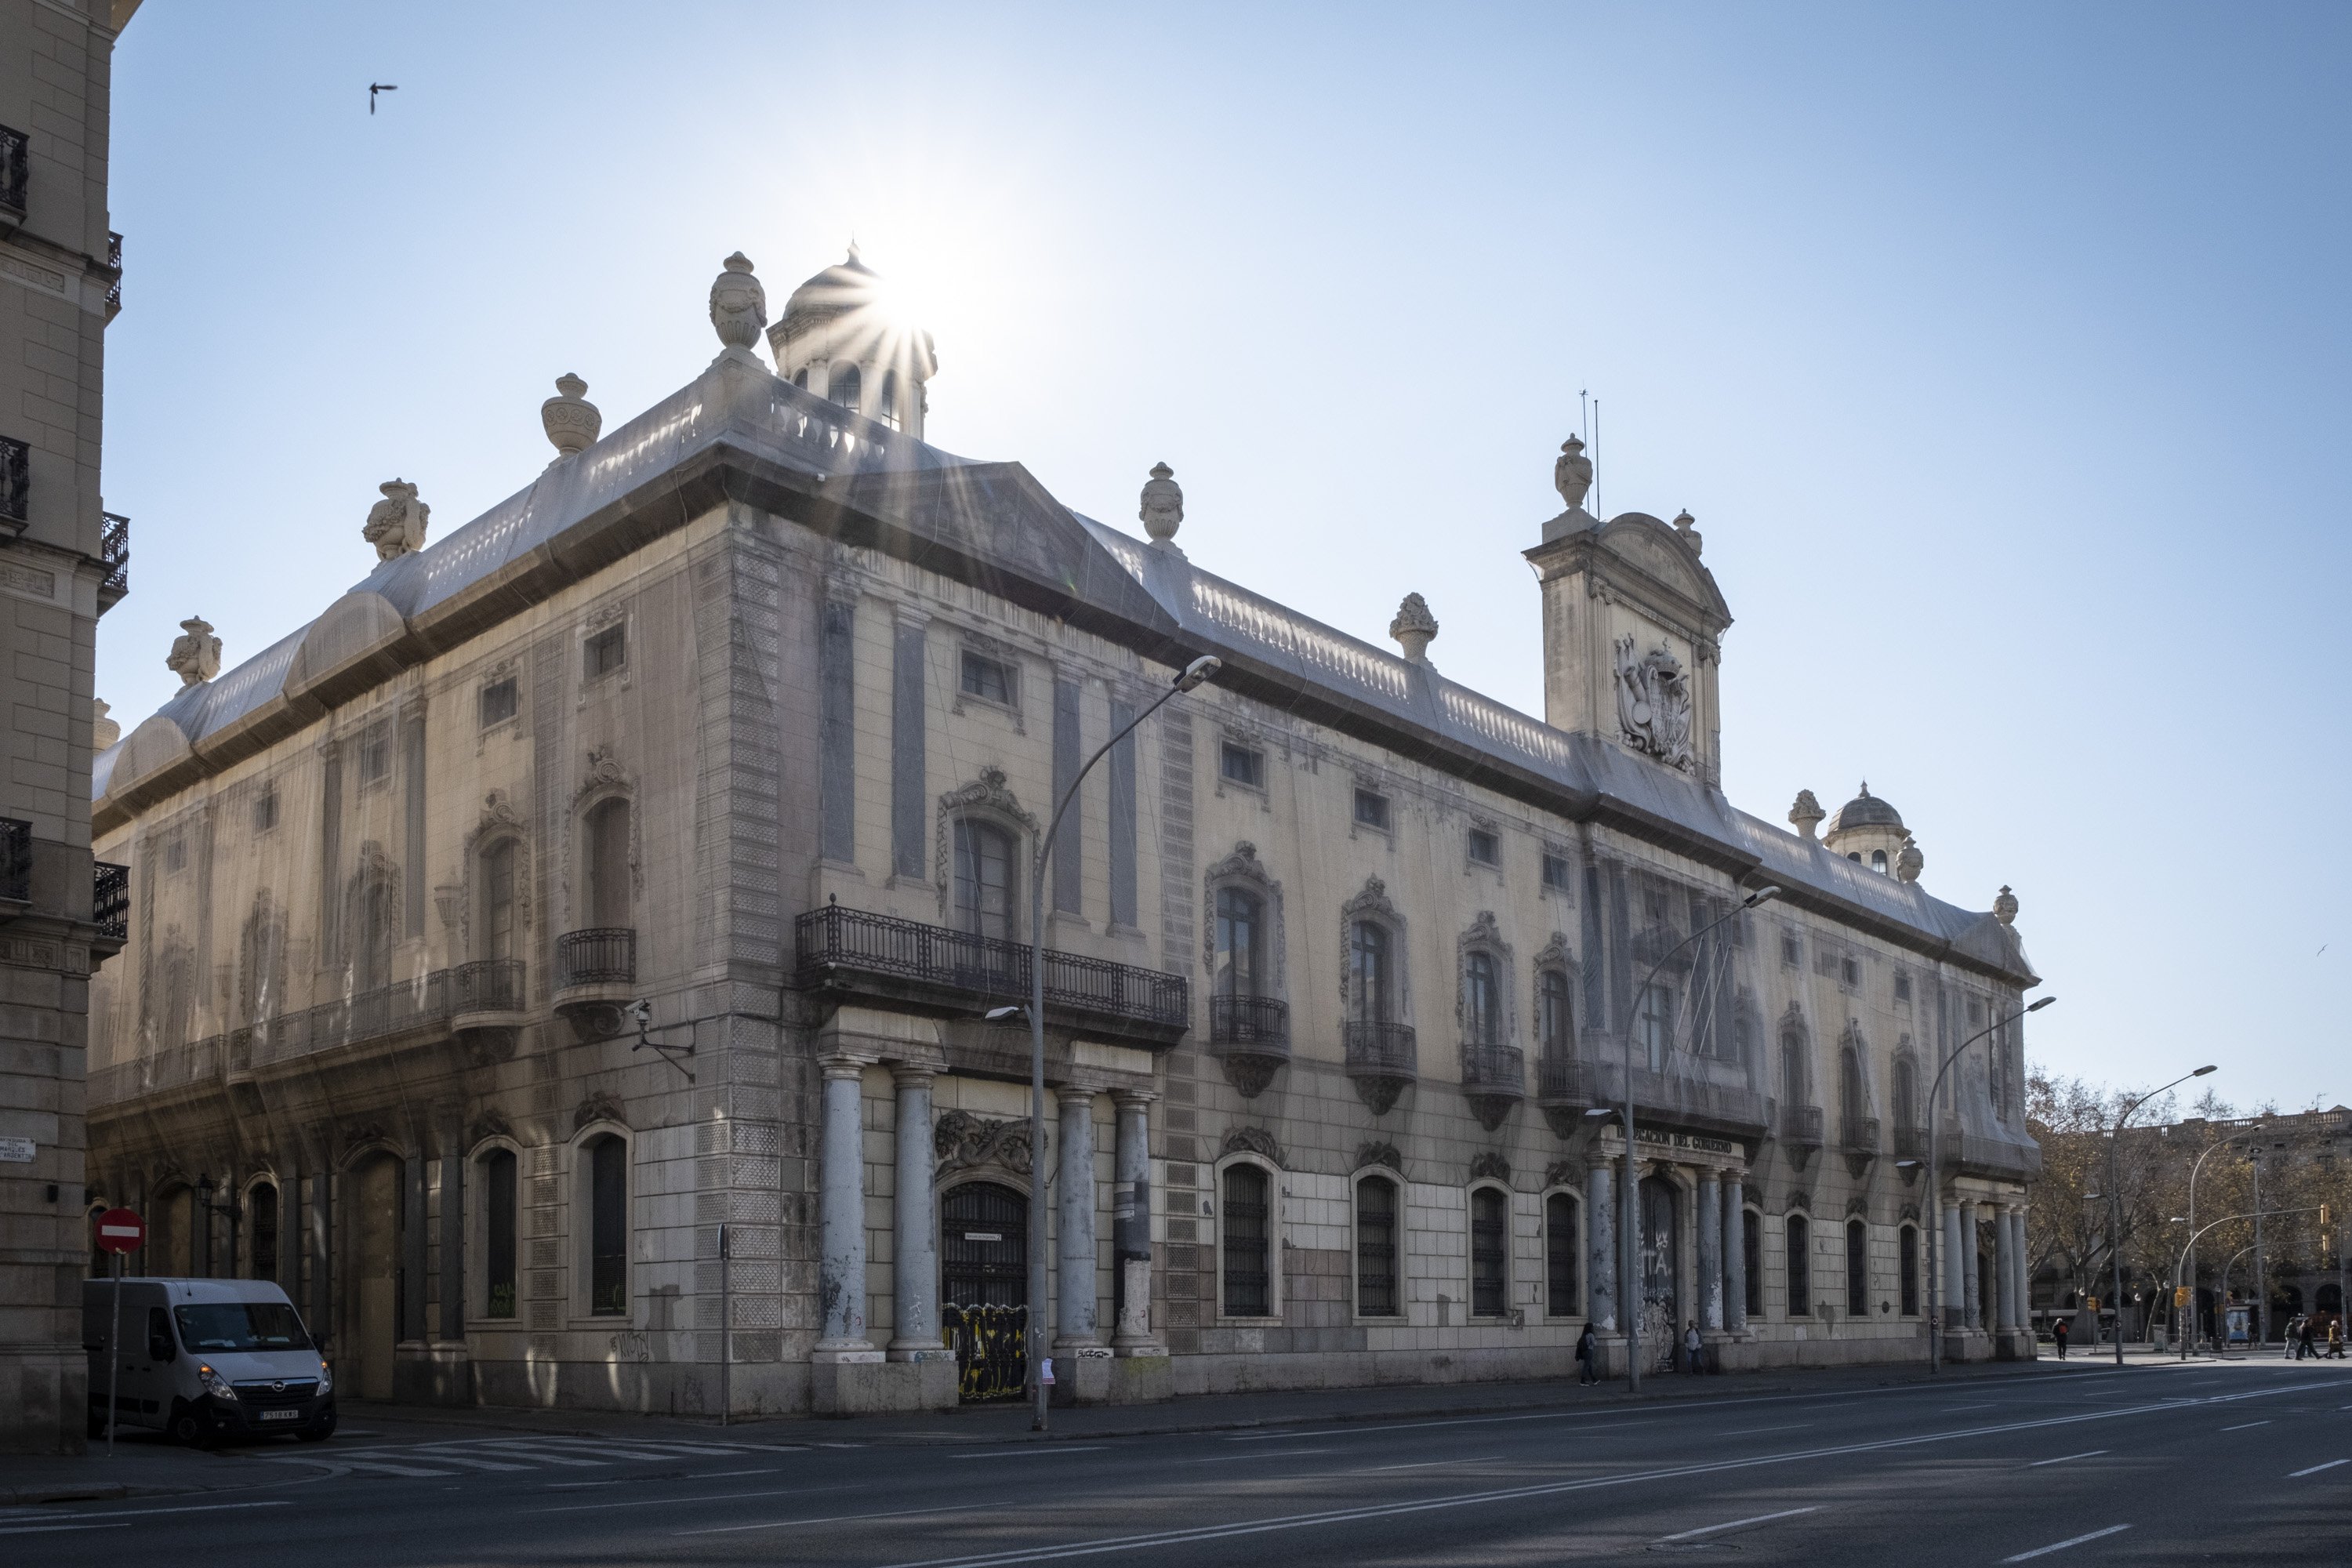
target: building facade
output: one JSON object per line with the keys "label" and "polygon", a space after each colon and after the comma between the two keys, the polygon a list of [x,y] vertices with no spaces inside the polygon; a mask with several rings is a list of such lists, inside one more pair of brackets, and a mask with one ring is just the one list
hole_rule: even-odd
{"label": "building facade", "polygon": [[[179,647],[185,689],[97,762],[101,849],[131,867],[131,945],[98,986],[94,1180],[154,1216],[148,1270],[264,1273],[287,1283],[361,1394],[690,1411],[908,1408],[1019,1393],[1026,1312],[1051,1309],[1058,1398],[1139,1399],[1209,1390],[1559,1374],[1588,1321],[1621,1365],[1630,1323],[1656,1357],[1687,1323],[1732,1367],[1924,1354],[1927,1226],[1949,1237],[1951,1354],[2027,1354],[2018,1215],[2038,1155],[2022,1125],[2019,998],[2035,982],[2011,921],[1935,900],[1894,809],[1860,797],[1830,827],[1805,795],[1786,831],[1735,810],[1720,793],[1717,664],[1728,614],[1690,520],[1586,513],[1590,469],[1570,442],[1553,475],[1567,509],[1531,534],[1547,642],[1544,721],[1446,681],[1428,658],[1437,620],[1414,595],[1374,647],[1192,566],[1178,544],[1183,498],[1164,465],[1142,487],[1141,539],[1069,512],[1017,465],[955,458],[915,434],[930,352],[860,367],[860,400],[896,367],[895,425],[800,385],[813,278],[769,336],[787,376],[757,357],[766,295],[739,256],[710,290],[720,355],[682,390],[607,436],[573,381],[542,411],[557,459],[510,500],[434,543],[414,488],[388,484],[365,529],[379,564],[314,622],[222,675]],[[1050,1127],[1031,1138],[1027,1025],[989,1015],[1028,997],[1030,900],[1044,900]],[[1637,1117],[1633,1246],[1617,1245],[1622,1140],[1601,1114],[1628,1087]],[[1048,1183],[1055,1301],[1027,1300],[1028,1197]],[[1943,1080],[1944,1205],[1920,1174],[1937,1066],[1958,1052]],[[1201,655],[1223,668],[1081,770]],[[1039,837],[1075,783],[1076,802],[1036,881]],[[860,340],[833,321],[828,390]]]}
{"label": "building facade", "polygon": [[100,489],[104,332],[121,305],[121,236],[110,232],[107,203],[111,47],[138,0],[0,0],[0,658],[5,660],[0,722],[0,1450],[80,1451],[86,1377],[79,1305],[83,1268],[84,1074],[89,975],[121,942],[119,868],[93,868],[86,784],[93,750],[92,689],[96,620],[127,592],[128,521],[104,511]]}

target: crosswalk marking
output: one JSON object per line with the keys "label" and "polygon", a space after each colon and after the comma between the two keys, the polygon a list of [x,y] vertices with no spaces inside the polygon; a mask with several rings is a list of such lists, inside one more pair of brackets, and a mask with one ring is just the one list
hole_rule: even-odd
{"label": "crosswalk marking", "polygon": [[441,1469],[375,1460],[354,1459],[335,1461],[351,1469],[415,1478],[446,1477],[457,1472]]}
{"label": "crosswalk marking", "polygon": [[378,1444],[319,1451],[255,1456],[273,1462],[327,1466],[336,1473],[441,1479],[473,1472],[526,1473],[537,1468],[605,1468],[622,1462],[680,1462],[709,1457],[742,1458],[807,1450],[812,1445],[707,1441],[646,1437],[604,1438],[551,1435],[546,1436],[491,1436],[410,1444]]}

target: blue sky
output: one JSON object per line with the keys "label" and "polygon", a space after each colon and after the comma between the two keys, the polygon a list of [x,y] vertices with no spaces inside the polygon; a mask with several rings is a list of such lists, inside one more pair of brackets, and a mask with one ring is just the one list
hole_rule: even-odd
{"label": "blue sky", "polygon": [[1801,786],[1834,806],[1864,777],[1905,813],[1938,895],[1979,910],[2012,883],[2030,951],[2062,1004],[2037,1016],[2029,1049],[2063,1070],[2147,1087],[2211,1059],[2227,1100],[2352,1100],[2345,1048],[2346,521],[2350,14],[2339,7],[1689,5],[1396,8],[557,5],[146,5],[117,51],[111,210],[127,240],[127,308],[110,331],[106,500],[134,519],[134,594],[102,623],[98,688],[131,723],[176,688],[162,659],[183,616],[205,614],[236,662],[303,622],[373,563],[358,530],[383,479],[417,481],[443,533],[527,483],[549,457],[536,415],[557,374],[580,373],[611,426],[693,375],[716,350],[702,309],[719,259],[739,247],[757,260],[772,304],[856,236],[868,261],[922,301],[940,351],[930,435],[952,451],[1022,461],[1070,506],[1128,528],[1152,462],[1178,470],[1192,559],[1376,641],[1405,591],[1424,593],[1444,628],[1431,655],[1454,678],[1541,712],[1537,590],[1520,554],[1557,507],[1549,464],[1587,387],[1603,400],[1602,509],[1694,512],[1738,621],[1724,646],[1727,788],[1774,821]]}

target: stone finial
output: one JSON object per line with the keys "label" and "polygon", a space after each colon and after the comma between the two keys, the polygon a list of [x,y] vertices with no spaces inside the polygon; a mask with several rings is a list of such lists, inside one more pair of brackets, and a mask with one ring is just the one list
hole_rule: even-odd
{"label": "stone finial", "polygon": [[709,307],[710,321],[722,344],[730,349],[751,350],[758,342],[767,321],[764,289],[753,272],[753,263],[739,251],[725,258],[722,270],[710,286]]}
{"label": "stone finial", "polygon": [[541,409],[544,432],[563,458],[573,455],[593,444],[601,430],[601,411],[583,397],[588,384],[575,374],[567,373],[555,382],[559,395],[544,401]]}
{"label": "stone finial", "polygon": [[1389,635],[1400,643],[1408,660],[1416,663],[1425,662],[1428,645],[1438,635],[1439,626],[1423,596],[1418,592],[1406,595],[1389,629]]}
{"label": "stone finial", "polygon": [[1827,817],[1814,795],[1810,789],[1801,789],[1797,795],[1788,815],[1788,820],[1796,826],[1803,837],[1809,841],[1816,839],[1819,824]]}
{"label": "stone finial", "polygon": [[101,699],[92,699],[92,742],[94,751],[103,751],[116,744],[121,740],[121,725],[110,718],[110,705]]}
{"label": "stone finial", "polygon": [[1992,910],[1995,920],[2005,926],[2013,925],[2019,908],[2019,902],[2008,885],[2002,885],[1995,900]]}
{"label": "stone finial", "polygon": [[200,616],[193,616],[180,623],[184,634],[173,642],[166,659],[167,667],[181,676],[184,689],[207,681],[220,673],[222,641],[213,634],[214,627]]}
{"label": "stone finial", "polygon": [[383,500],[372,506],[363,527],[363,538],[376,548],[380,562],[388,562],[424,547],[430,508],[418,499],[418,487],[396,478],[379,486]]}
{"label": "stone finial", "polygon": [[1141,489],[1139,517],[1155,544],[1171,544],[1182,521],[1183,512],[1181,489],[1173,479],[1173,469],[1161,461],[1150,469],[1150,478]]}
{"label": "stone finial", "polygon": [[1673,525],[1680,538],[1690,546],[1695,556],[1703,552],[1703,537],[1695,527],[1695,517],[1686,510],[1683,510],[1673,521]]}
{"label": "stone finial", "polygon": [[1895,875],[1904,883],[1916,883],[1924,868],[1924,856],[1913,837],[1906,836],[1895,860]]}
{"label": "stone finial", "polygon": [[1554,484],[1570,510],[1580,508],[1590,490],[1593,477],[1593,463],[1584,454],[1584,443],[1579,437],[1571,436],[1562,445],[1554,467]]}

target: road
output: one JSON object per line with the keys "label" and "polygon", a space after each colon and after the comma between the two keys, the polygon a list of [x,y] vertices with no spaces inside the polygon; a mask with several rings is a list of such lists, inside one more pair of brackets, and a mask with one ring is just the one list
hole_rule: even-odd
{"label": "road", "polygon": [[359,1413],[325,1446],[258,1446],[238,1458],[252,1484],[226,1493],[0,1511],[0,1559],[45,1568],[167,1559],[172,1565],[838,1563],[867,1568],[985,1568],[1094,1558],[1187,1568],[1281,1563],[1536,1564],[1684,1552],[1788,1564],[2333,1563],[2352,1560],[2352,1363],[2261,1362],[2167,1368],[2077,1368],[1927,1384],[1746,1395],[1727,1378],[1719,1395],[1641,1405],[1578,1405],[1506,1415],[1315,1424],[1231,1433],[980,1442],[1019,1435],[1019,1413],[942,1421],[939,1432],[862,1441],[857,1423],[771,1422],[723,1430],[667,1423],[604,1436],[558,1437],[435,1422],[425,1413]]}

